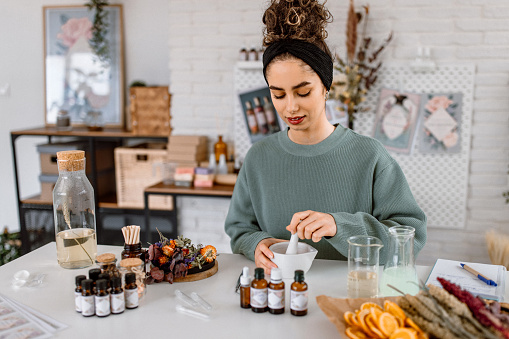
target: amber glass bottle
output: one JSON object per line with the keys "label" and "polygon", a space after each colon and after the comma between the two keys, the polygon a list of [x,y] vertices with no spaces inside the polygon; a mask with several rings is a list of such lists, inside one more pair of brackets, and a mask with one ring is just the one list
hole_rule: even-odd
{"label": "amber glass bottle", "polygon": [[252,311],[256,313],[262,313],[267,311],[267,288],[268,284],[264,276],[264,268],[255,268],[254,278],[251,284],[250,295],[250,302]]}
{"label": "amber glass bottle", "polygon": [[295,272],[294,281],[291,286],[291,298],[290,302],[291,314],[297,316],[303,316],[307,314],[308,304],[308,287],[304,280],[304,272],[301,270],[296,270]]}
{"label": "amber glass bottle", "polygon": [[91,279],[84,279],[86,280],[82,280],[82,292],[81,305],[82,315],[86,317],[93,316],[95,313],[95,300],[94,295],[92,291],[93,280]]}
{"label": "amber glass bottle", "polygon": [[281,269],[277,268],[273,268],[271,271],[271,280],[269,284],[268,293],[268,306],[270,314],[280,314],[284,313],[285,309],[285,285],[282,279],[282,273]]}
{"label": "amber glass bottle", "polygon": [[226,160],[227,156],[227,145],[223,140],[222,134],[218,136],[218,141],[216,142],[214,146],[214,150],[216,162],[217,163],[219,162],[221,154],[224,154]]}
{"label": "amber glass bottle", "polygon": [[243,273],[240,278],[240,306],[243,308],[250,308],[250,284],[249,269],[246,265],[243,269]]}

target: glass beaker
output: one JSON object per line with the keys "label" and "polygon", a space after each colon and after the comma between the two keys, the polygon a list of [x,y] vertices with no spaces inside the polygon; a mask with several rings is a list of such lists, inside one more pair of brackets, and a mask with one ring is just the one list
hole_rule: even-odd
{"label": "glass beaker", "polygon": [[67,151],[57,152],[57,160],[59,172],[59,176],[53,191],[53,205],[58,263],[64,268],[80,268],[87,267],[93,264],[97,253],[97,246],[94,191],[85,173],[85,160],[84,151],[74,150],[76,151]]}
{"label": "glass beaker", "polygon": [[403,293],[415,295],[419,290],[418,280],[415,266],[414,251],[414,244],[415,228],[408,226],[394,226],[389,228],[390,240],[386,261],[381,279],[380,290],[382,296],[400,296],[401,293],[387,285],[392,285]]}
{"label": "glass beaker", "polygon": [[379,250],[383,247],[381,240],[376,237],[365,235],[351,237],[347,240],[349,244],[348,253],[348,272],[347,289],[349,298],[368,298],[377,297],[378,291]]}

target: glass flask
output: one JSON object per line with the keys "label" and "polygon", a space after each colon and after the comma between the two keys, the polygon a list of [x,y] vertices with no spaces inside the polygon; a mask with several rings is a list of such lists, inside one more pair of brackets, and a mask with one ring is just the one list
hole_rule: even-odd
{"label": "glass flask", "polygon": [[387,255],[387,260],[384,267],[380,285],[380,292],[382,296],[401,296],[401,293],[388,285],[393,286],[403,293],[414,295],[418,293],[419,289],[418,279],[415,265],[414,250],[414,246],[415,228],[408,226],[394,226],[389,229],[390,239]]}
{"label": "glass flask", "polygon": [[379,281],[378,277],[379,273],[379,252],[383,245],[380,239],[372,236],[364,235],[350,237],[347,241],[349,245],[348,252],[348,267],[347,290],[348,298],[373,298],[378,296]]}
{"label": "glass flask", "polygon": [[58,263],[64,268],[74,269],[87,267],[94,264],[97,251],[97,244],[95,210],[94,190],[85,173],[85,152],[78,150],[57,152],[57,160],[59,172],[59,176],[53,191],[53,205]]}

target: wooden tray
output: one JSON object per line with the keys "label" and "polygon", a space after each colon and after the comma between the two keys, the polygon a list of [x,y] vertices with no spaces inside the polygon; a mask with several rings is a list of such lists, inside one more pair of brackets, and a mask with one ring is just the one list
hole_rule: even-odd
{"label": "wooden tray", "polygon": [[193,274],[187,275],[186,277],[176,278],[175,277],[174,282],[189,282],[201,280],[208,278],[214,275],[218,270],[218,263],[216,259],[213,267],[205,271]]}

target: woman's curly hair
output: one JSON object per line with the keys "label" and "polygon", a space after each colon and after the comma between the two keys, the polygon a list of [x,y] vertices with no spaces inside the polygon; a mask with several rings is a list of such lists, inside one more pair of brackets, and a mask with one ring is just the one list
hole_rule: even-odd
{"label": "woman's curly hair", "polygon": [[326,28],[327,23],[332,22],[332,15],[325,6],[325,1],[323,5],[314,0],[271,0],[270,6],[266,9],[262,20],[265,26],[264,33],[263,46],[266,47],[279,40],[290,39],[302,40],[316,45],[332,57],[332,55],[325,41],[328,35]]}

